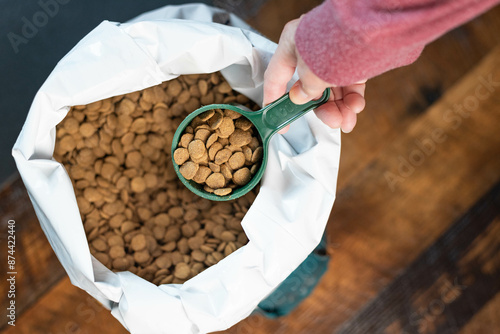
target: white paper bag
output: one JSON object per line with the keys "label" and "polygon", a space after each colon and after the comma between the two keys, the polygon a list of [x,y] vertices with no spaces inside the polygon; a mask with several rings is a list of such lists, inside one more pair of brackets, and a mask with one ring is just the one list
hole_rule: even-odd
{"label": "white paper bag", "polygon": [[213,266],[181,285],[171,284],[158,287],[129,272],[113,273],[91,256],[70,179],[64,167],[52,158],[56,135],[55,127],[66,115],[70,107],[150,87],[183,74],[216,72],[220,70],[234,89],[245,94],[258,103],[262,102],[263,73],[276,45],[252,31],[240,20],[231,14],[230,22],[240,28],[210,23],[214,14],[223,11],[202,5],[167,6],[139,17],[126,24],[103,22],[78,43],[58,64],[36,95],[22,130],[12,152],[44,232],[74,285],[84,289],[110,309],[113,315],[132,333],[204,333],[228,328],[249,315],[261,301],[301,263],[320,241],[334,201],[340,150],[340,131],[327,128],[311,113],[294,123],[286,135],[276,135],[271,144],[268,164],[259,194],[241,223],[249,239],[248,244]]}

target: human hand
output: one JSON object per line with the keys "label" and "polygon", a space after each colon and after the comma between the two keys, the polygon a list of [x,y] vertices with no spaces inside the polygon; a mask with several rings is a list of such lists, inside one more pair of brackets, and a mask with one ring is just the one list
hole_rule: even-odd
{"label": "human hand", "polygon": [[[331,87],[332,93],[328,102],[315,109],[316,116],[331,128],[341,128],[343,132],[348,133],[352,131],[356,123],[357,116],[365,107],[364,93],[366,80],[343,87],[337,87],[321,79],[312,72],[301,58],[296,48],[295,41],[295,34],[301,18],[290,21],[286,24],[280,37],[279,43],[275,53],[271,59],[267,69],[264,74],[264,97],[263,104],[267,105],[285,94],[287,84],[297,68],[299,79],[292,87],[289,94],[292,101],[296,104],[303,104],[313,99],[320,97],[326,88]],[[289,127],[285,127],[280,133],[286,132]]]}

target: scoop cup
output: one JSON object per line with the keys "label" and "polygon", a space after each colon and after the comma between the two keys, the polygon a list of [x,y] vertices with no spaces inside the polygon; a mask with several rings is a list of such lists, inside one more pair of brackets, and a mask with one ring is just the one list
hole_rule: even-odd
{"label": "scoop cup", "polygon": [[[315,108],[327,102],[330,96],[330,88],[325,90],[320,98],[301,105],[294,104],[290,99],[288,93],[258,111],[248,111],[245,107],[226,104],[214,104],[201,107],[188,115],[179,126],[174,134],[171,151],[172,162],[176,173],[183,184],[194,193],[203,198],[215,201],[226,201],[235,199],[244,195],[250,191],[258,184],[264,173],[267,164],[269,143],[274,134],[286,126],[304,115]],[[187,180],[180,172],[179,167],[174,160],[174,152],[177,148],[181,137],[184,133],[186,128],[192,121],[197,116],[206,111],[216,109],[228,109],[237,112],[252,122],[259,135],[263,150],[262,160],[260,167],[249,182],[245,185],[234,189],[231,193],[225,196],[219,196],[204,190],[202,185],[191,180]]]}

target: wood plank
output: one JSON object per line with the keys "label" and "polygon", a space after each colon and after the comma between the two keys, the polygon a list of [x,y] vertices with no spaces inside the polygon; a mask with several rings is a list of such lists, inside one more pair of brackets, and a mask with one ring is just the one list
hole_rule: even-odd
{"label": "wood plank", "polygon": [[[36,300],[65,275],[64,271],[41,229],[24,186],[19,176],[15,175],[0,189],[0,250],[6,254],[7,248],[7,224],[9,220],[15,220],[15,239],[16,243],[15,254],[16,287],[15,298],[17,315],[21,314],[28,306]],[[6,279],[6,271],[2,270],[0,285],[0,291],[8,291],[8,283]],[[9,298],[1,298],[0,307],[5,310],[9,302]],[[4,326],[8,319],[4,317],[0,317],[0,329]],[[2,262],[2,268],[6,268],[6,258]]]}
{"label": "wood plank", "polygon": [[343,324],[337,333],[341,334],[354,333],[437,333],[456,332],[496,294],[500,291],[500,238],[500,183],[483,198],[445,233],[400,275],[359,312]]}
{"label": "wood plank", "polygon": [[490,334],[494,332],[494,330],[500,330],[500,293],[497,293],[493,299],[486,305],[482,308],[480,312],[475,315],[467,325],[463,327],[459,334]]}
{"label": "wood plank", "polygon": [[64,277],[57,285],[41,298],[27,310],[17,319],[15,328],[9,326],[2,331],[2,334],[51,334],[74,333],[93,333],[124,334],[129,332],[112,316],[110,312],[84,291],[72,286],[68,277]]}
{"label": "wood plank", "polygon": [[263,5],[257,15],[247,20],[248,23],[269,39],[277,43],[281,34],[281,32],[285,24],[290,21],[299,17],[300,15],[309,11],[323,2],[322,0],[299,1],[295,0],[269,0]]}
{"label": "wood plank", "polygon": [[[500,94],[492,92],[487,99],[481,100],[470,118],[460,118],[451,122],[442,115],[456,103],[461,104],[474,94],[482,79],[492,74],[495,81],[500,81],[500,47],[497,47],[472,71],[446,93],[443,98],[410,125],[407,131],[385,148],[374,162],[369,165],[339,191],[331,219],[329,232],[333,254],[330,268],[318,288],[290,317],[277,321],[255,318],[248,320],[262,325],[253,328],[253,333],[281,332],[308,333],[313,327],[316,332],[331,332],[356,314],[362,307],[379,293],[431,244],[461,215],[500,179],[500,138],[497,134],[500,124]],[[432,139],[435,143],[435,151],[424,157],[408,174],[403,174],[392,191],[384,175],[390,172],[398,176],[400,157],[407,160],[419,150],[416,140],[426,142]],[[243,322],[226,333],[235,333],[249,325]],[[434,136],[442,130],[441,136]]]}

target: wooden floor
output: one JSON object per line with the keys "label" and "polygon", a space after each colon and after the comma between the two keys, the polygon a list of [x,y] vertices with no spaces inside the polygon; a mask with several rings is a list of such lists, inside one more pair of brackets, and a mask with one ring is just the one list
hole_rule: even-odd
{"label": "wooden floor", "polygon": [[[500,333],[500,33],[500,8],[497,7],[475,20],[449,33],[427,47],[418,61],[410,66],[389,72],[368,82],[366,107],[354,132],[342,137],[342,154],[337,197],[328,227],[330,262],[329,269],[314,292],[289,316],[275,321],[254,315],[222,333],[305,333],[439,333]],[[5,233],[8,219],[15,219],[17,248],[16,327],[6,326],[6,316],[0,317],[0,333],[127,333],[121,325],[93,299],[70,283],[40,228],[22,183],[16,175],[0,191],[1,250],[6,250]],[[319,3],[294,0],[268,0],[248,22],[276,42],[283,24]],[[1,291],[7,291],[7,282],[2,275]],[[2,296],[1,308],[5,311],[7,299]]]}

